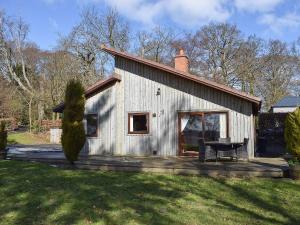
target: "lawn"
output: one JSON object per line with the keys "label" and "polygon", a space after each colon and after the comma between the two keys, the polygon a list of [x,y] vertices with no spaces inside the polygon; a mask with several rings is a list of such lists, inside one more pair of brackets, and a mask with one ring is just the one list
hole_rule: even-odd
{"label": "lawn", "polygon": [[37,163],[32,163],[12,161],[0,161],[0,224],[111,224],[190,224],[237,224],[241,225],[248,224],[300,224],[300,182],[287,179],[218,179],[202,177],[191,177],[164,175],[156,175],[144,173],[131,173],[109,172],[74,170],[64,170]]}
{"label": "lawn", "polygon": [[44,144],[49,143],[47,139],[38,135],[32,133],[26,132],[13,132],[8,134],[8,144],[18,144],[27,145]]}

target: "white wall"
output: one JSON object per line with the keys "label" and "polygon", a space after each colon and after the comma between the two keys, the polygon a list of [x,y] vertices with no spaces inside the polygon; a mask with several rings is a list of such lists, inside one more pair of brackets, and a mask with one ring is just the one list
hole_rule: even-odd
{"label": "white wall", "polygon": [[297,107],[274,107],[273,109],[273,113],[287,113],[295,111]]}

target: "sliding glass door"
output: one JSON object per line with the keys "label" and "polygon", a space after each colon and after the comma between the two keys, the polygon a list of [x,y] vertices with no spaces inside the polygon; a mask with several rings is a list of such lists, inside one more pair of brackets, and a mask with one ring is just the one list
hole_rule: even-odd
{"label": "sliding glass door", "polygon": [[197,155],[199,146],[199,140],[202,139],[205,141],[216,141],[220,138],[226,138],[228,134],[227,130],[228,126],[228,116],[226,112],[186,112],[182,113],[179,113],[179,140],[180,150],[179,155]]}

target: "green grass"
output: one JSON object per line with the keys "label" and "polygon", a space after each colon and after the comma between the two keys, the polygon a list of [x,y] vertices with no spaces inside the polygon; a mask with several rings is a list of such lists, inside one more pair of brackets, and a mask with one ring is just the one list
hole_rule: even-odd
{"label": "green grass", "polygon": [[8,144],[19,144],[28,145],[43,144],[47,143],[47,141],[46,139],[41,137],[37,135],[26,132],[15,132],[13,133],[9,133],[8,136]]}
{"label": "green grass", "polygon": [[71,170],[64,170],[37,163],[31,163],[12,161],[0,161],[0,224],[85,224],[179,224],[211,224],[215,225],[220,224],[294,224],[300,224],[300,182],[287,179],[217,179],[201,177],[191,177],[164,175],[157,175],[142,173],[129,173]]}

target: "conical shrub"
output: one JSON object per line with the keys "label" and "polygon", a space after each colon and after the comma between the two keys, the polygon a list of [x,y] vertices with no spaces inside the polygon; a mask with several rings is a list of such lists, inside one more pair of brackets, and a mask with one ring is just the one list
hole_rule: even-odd
{"label": "conical shrub", "polygon": [[6,149],[7,143],[7,133],[6,128],[5,130],[6,125],[4,121],[2,121],[0,125],[0,151],[4,151]]}
{"label": "conical shrub", "polygon": [[67,85],[65,95],[65,103],[64,101],[65,107],[63,112],[62,127],[62,136],[61,141],[65,156],[72,163],[78,159],[78,156],[85,143],[85,132],[83,123],[85,99],[84,94],[84,89],[80,81],[76,80],[71,80]]}
{"label": "conical shrub", "polygon": [[293,112],[288,114],[288,115],[285,121],[285,129],[284,134],[287,150],[293,154],[299,161],[300,159],[300,107],[299,107]]}

